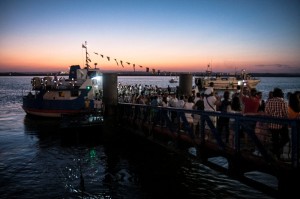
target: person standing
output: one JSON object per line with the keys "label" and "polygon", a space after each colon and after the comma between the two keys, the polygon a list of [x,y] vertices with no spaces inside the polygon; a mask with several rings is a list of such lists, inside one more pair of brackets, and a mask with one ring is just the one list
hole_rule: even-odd
{"label": "person standing", "polygon": [[179,99],[177,103],[177,108],[183,108],[183,107],[185,103],[185,99],[184,101],[185,96],[184,95],[180,95]]}
{"label": "person standing", "polygon": [[[170,100],[169,101],[169,106],[175,108],[177,107],[178,101],[178,100],[175,93],[174,92],[171,96]],[[177,115],[177,111],[170,111],[171,120],[174,125],[175,120],[176,122]]]}
{"label": "person standing", "polygon": [[296,91],[293,93],[291,93],[288,99],[288,117],[291,119],[295,119],[300,118],[300,91]]}
{"label": "person standing", "polygon": [[[230,118],[228,117],[221,117],[221,115],[218,119],[218,126],[217,124],[218,131],[222,137],[222,132],[224,128],[225,131],[225,142],[228,143],[229,139],[229,122]],[[223,100],[221,101],[220,108],[221,113],[226,113],[231,112],[231,108],[230,93],[229,91],[225,91],[223,95]]]}
{"label": "person standing", "polygon": [[245,90],[243,86],[242,87],[242,91],[240,93],[240,99],[244,106],[243,113],[243,114],[250,115],[257,114],[257,113],[259,109],[260,104],[260,100],[257,96],[257,90],[254,88],[247,87],[248,91],[250,88],[250,92],[249,93],[245,92]]}
{"label": "person standing", "polygon": [[[258,110],[260,105],[260,101],[258,97],[257,96],[257,90],[254,88],[252,88],[247,84],[245,89],[244,85],[241,86],[240,99],[240,100],[242,104],[242,114],[247,115],[256,115],[258,114]],[[245,142],[247,145],[248,141],[248,137],[249,135],[251,137],[252,132],[254,135],[256,126],[256,121],[249,120],[245,120],[241,125],[241,132],[246,133],[248,136],[244,136],[244,134],[239,135],[245,137]]]}
{"label": "person standing", "polygon": [[[288,108],[287,104],[284,100],[284,95],[281,89],[279,88],[274,88],[273,93],[273,98],[269,99],[266,103],[265,112],[266,115],[274,117],[284,118],[288,118]],[[272,138],[272,151],[275,156],[279,159],[283,151],[283,148],[288,141],[289,141],[288,130],[288,126],[286,125],[275,123],[270,123],[269,125],[269,129],[271,133]]]}
{"label": "person standing", "polygon": [[167,90],[169,95],[171,94],[171,88],[168,84]]}
{"label": "person standing", "polygon": [[[207,111],[216,111],[217,109],[217,105],[219,105],[220,101],[219,97],[217,97],[215,96],[214,91],[212,87],[209,87],[205,90],[204,95],[204,100],[203,98],[204,104],[204,110]],[[210,116],[210,118],[214,126],[215,128],[216,126],[216,116]]]}
{"label": "person standing", "polygon": [[[194,106],[193,97],[191,96],[189,96],[187,102],[186,101],[183,107],[185,109],[192,110]],[[193,118],[191,113],[185,113],[185,116],[189,124],[193,124]]]}
{"label": "person standing", "polygon": [[[196,110],[203,111],[204,109],[204,104],[203,97],[198,91],[196,94],[196,99],[195,97],[193,109]],[[194,113],[193,118],[194,134],[199,134],[200,125],[200,121],[201,117],[200,114],[195,114]]]}

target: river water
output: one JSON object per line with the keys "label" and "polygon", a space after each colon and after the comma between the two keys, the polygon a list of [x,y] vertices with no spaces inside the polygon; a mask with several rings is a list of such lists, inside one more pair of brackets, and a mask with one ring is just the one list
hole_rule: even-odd
{"label": "river water", "polygon": [[[262,193],[210,169],[191,158],[181,156],[140,138],[119,132],[114,132],[104,135],[99,132],[87,132],[83,135],[73,134],[66,134],[60,131],[56,120],[29,118],[21,108],[22,102],[22,95],[26,94],[30,88],[30,81],[32,77],[0,77],[0,198],[141,198],[272,198]],[[285,93],[296,90],[300,90],[300,78],[261,78],[261,83],[257,88],[262,91],[265,97],[270,90],[277,86],[283,89]],[[119,77],[119,82],[127,84],[143,83],[167,87],[169,78],[164,77]],[[265,177],[260,177],[266,181]]]}

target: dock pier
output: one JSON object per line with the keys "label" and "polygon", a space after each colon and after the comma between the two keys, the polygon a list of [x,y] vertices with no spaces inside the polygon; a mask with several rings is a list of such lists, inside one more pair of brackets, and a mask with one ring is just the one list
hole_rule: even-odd
{"label": "dock pier", "polygon": [[[245,116],[241,114],[213,112],[154,106],[117,102],[117,75],[113,74],[104,75],[103,80],[103,93],[106,112],[106,118],[114,124],[117,128],[121,128],[125,131],[141,136],[150,141],[161,145],[171,150],[189,155],[188,151],[192,148],[195,149],[195,158],[205,165],[222,172],[227,175],[276,198],[295,198],[298,194],[298,190],[300,182],[300,127],[299,120],[284,119],[261,116]],[[259,136],[257,129],[253,129],[245,128],[245,124],[250,122],[259,122],[263,124],[275,123],[288,125],[290,132],[290,142],[286,145],[283,158],[278,160],[270,150],[271,135]],[[218,117],[220,116],[230,118],[230,140],[226,143],[222,135],[213,124],[210,118],[212,116]],[[247,173],[255,171],[261,172],[276,177],[278,182],[276,189],[266,184],[247,177]],[[191,75],[187,74],[180,75],[179,92],[182,92],[191,90]],[[196,125],[188,122],[184,113],[190,113],[200,115],[200,121]],[[210,159],[216,157],[221,157],[226,159],[228,163],[227,168],[214,163]],[[170,112],[176,112],[177,118],[175,122],[170,119]]]}

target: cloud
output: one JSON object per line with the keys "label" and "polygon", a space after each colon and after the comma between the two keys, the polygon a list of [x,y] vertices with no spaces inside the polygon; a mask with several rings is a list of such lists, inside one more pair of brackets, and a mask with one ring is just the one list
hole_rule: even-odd
{"label": "cloud", "polygon": [[270,72],[274,72],[287,73],[300,73],[300,66],[295,66],[284,64],[261,64],[253,66],[255,67],[262,71],[263,70]]}
{"label": "cloud", "polygon": [[277,64],[271,64],[267,65],[265,64],[262,64],[258,65],[254,65],[257,67],[268,67],[283,68],[290,68],[293,67],[289,65]]}

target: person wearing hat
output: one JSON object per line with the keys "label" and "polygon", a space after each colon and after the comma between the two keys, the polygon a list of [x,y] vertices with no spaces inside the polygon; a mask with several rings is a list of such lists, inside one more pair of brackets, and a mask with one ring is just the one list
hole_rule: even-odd
{"label": "person wearing hat", "polygon": [[[205,91],[204,94],[204,100],[203,98],[204,104],[204,110],[207,111],[216,111],[217,109],[217,105],[219,105],[220,101],[219,97],[216,97],[214,93],[214,91],[212,87],[208,87]],[[210,118],[212,121],[215,127],[216,127],[216,121],[217,121],[215,116],[210,116]],[[213,84],[212,81],[211,83]]]}

